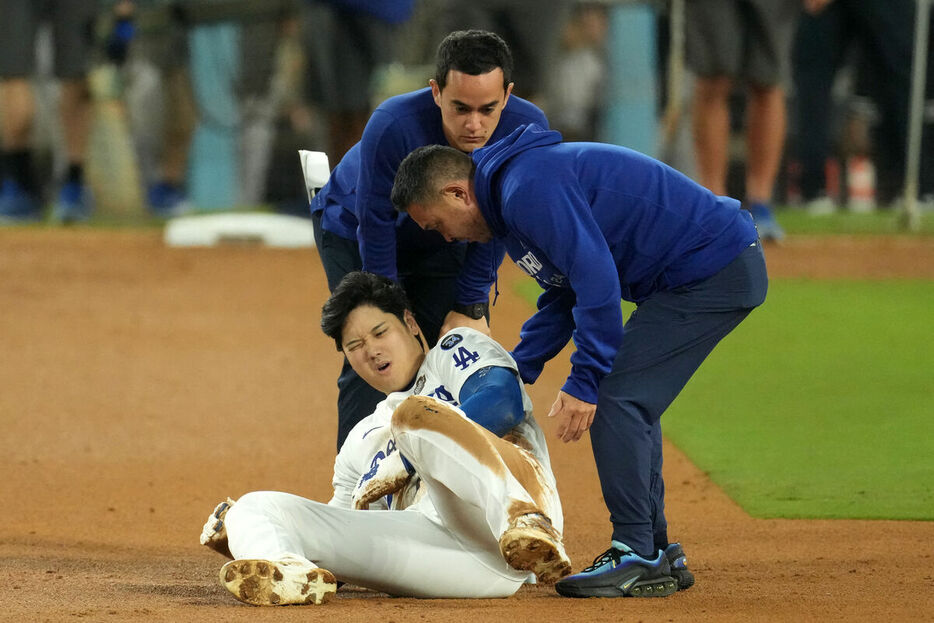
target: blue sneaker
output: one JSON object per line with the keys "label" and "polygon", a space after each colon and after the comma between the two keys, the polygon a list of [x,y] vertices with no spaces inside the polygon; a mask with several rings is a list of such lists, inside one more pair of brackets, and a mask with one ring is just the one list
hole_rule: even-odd
{"label": "blue sneaker", "polygon": [[3,182],[0,188],[0,224],[22,224],[39,221],[41,216],[40,203],[37,197],[23,189],[16,181],[8,179]]}
{"label": "blue sneaker", "polygon": [[153,215],[162,218],[170,218],[175,216],[179,216],[190,211],[190,206],[183,191],[176,185],[166,182],[160,182],[150,185],[147,191],[147,200],[150,211]]}
{"label": "blue sneaker", "polygon": [[90,219],[91,207],[90,192],[84,185],[76,182],[68,182],[61,188],[58,199],[53,209],[51,220],[56,223],[67,224],[86,221]]}
{"label": "blue sneaker", "polygon": [[752,215],[761,240],[778,242],[784,239],[785,235],[783,230],[775,219],[768,205],[761,203],[753,203],[748,207]]}
{"label": "blue sneaker", "polygon": [[678,590],[686,590],[694,584],[695,580],[693,575],[687,566],[687,560],[680,543],[671,543],[665,548],[664,552],[671,569],[670,574],[676,581],[678,586]]}
{"label": "blue sneaker", "polygon": [[594,560],[593,564],[577,574],[565,577],[557,582],[555,588],[560,595],[568,597],[666,597],[678,591],[678,582],[672,577],[668,558],[660,549],[653,561],[641,557],[623,543],[614,540],[609,549]]}

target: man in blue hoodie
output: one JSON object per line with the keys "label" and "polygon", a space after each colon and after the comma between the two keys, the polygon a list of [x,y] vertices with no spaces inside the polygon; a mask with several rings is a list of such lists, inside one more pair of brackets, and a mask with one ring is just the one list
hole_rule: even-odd
{"label": "man in blue hoodie", "polygon": [[[501,37],[485,30],[451,32],[438,47],[435,78],[429,81],[430,87],[389,98],[372,113],[360,142],[350,149],[335,169],[326,185],[314,197],[311,208],[317,246],[331,292],[348,272],[362,270],[386,276],[402,284],[414,308],[415,316],[431,348],[440,334],[455,326],[469,326],[489,334],[487,297],[504,252],[501,245],[449,243],[435,232],[423,232],[407,217],[396,212],[389,198],[397,166],[410,151],[423,145],[448,145],[466,153],[505,136],[522,124],[534,123],[548,126],[543,112],[531,103],[511,95],[512,55]],[[371,413],[383,396],[360,379],[345,361],[338,383],[338,450],[354,424]]]}
{"label": "man in blue hoodie", "polygon": [[[562,143],[559,133],[531,125],[468,155],[439,146],[418,148],[400,165],[392,194],[393,203],[426,230],[436,231],[448,240],[503,241],[511,258],[544,288],[535,313],[523,326],[513,354],[523,381],[534,383],[546,363],[574,338],[571,373],[548,414],[558,419],[557,432],[562,441],[576,441],[590,428],[594,456],[613,527],[611,547],[580,573],[563,579],[555,587],[565,596],[664,596],[694,584],[680,544],[668,542],[662,474],[661,416],[714,346],[764,300],[767,288],[765,261],[753,221],[736,200],[715,195],[665,164],[621,146],[591,143]],[[637,307],[624,325],[619,300],[635,302]]]}

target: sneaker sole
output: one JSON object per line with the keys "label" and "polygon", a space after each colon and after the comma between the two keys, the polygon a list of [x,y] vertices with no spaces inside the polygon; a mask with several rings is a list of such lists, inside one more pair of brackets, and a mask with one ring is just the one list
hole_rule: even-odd
{"label": "sneaker sole", "polygon": [[534,572],[539,582],[551,584],[571,573],[571,563],[561,547],[551,539],[544,536],[536,530],[525,528],[514,528],[505,532],[501,538],[500,545],[501,552],[508,565],[514,569]]}
{"label": "sneaker sole", "polygon": [[661,578],[643,582],[638,582],[632,585],[629,590],[629,596],[636,597],[666,597],[676,593],[679,589],[679,582],[670,576],[666,578]]}
{"label": "sneaker sole", "polygon": [[281,564],[274,561],[242,559],[232,561],[224,565],[220,571],[220,581],[230,593],[240,601],[251,605],[264,606],[299,604],[312,604],[319,605],[328,601],[337,589],[336,579],[331,572],[320,568],[309,569],[305,566]]}
{"label": "sneaker sole", "polygon": [[647,580],[637,581],[626,588],[614,585],[608,586],[582,587],[567,585],[557,584],[556,589],[559,594],[566,597],[580,598],[597,597],[637,597],[641,598],[670,596],[678,591],[678,583],[675,578],[668,576]]}
{"label": "sneaker sole", "polygon": [[677,582],[679,591],[686,590],[690,588],[694,585],[695,581],[694,575],[687,566],[687,560],[683,550],[679,544],[675,549],[670,545],[664,549],[670,568],[670,576],[674,578]]}
{"label": "sneaker sole", "polygon": [[691,571],[684,569],[683,570],[671,569],[671,576],[677,581],[677,590],[682,591],[690,588],[695,584],[695,579]]}

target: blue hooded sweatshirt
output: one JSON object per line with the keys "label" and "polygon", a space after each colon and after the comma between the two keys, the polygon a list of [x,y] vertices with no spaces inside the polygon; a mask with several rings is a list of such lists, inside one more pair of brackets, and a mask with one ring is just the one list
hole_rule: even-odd
{"label": "blue hooded sweatshirt", "polygon": [[[407,215],[398,213],[391,202],[391,191],[398,166],[409,153],[418,147],[431,144],[447,145],[440,109],[434,101],[430,87],[389,98],[374,111],[365,128],[361,141],[348,151],[333,171],[327,183],[312,199],[311,213],[321,213],[322,228],[343,238],[358,241],[363,270],[376,273],[398,281],[397,258],[404,253],[420,258],[442,247],[447,244],[439,233],[422,231]],[[469,244],[464,267],[458,282],[458,302],[468,304],[487,301],[491,284],[504,253],[501,244]],[[530,103],[511,94],[489,142],[496,142],[523,124],[535,123],[548,127],[543,111]]]}
{"label": "blue hooded sweatshirt", "polygon": [[663,163],[622,146],[594,143],[561,143],[561,134],[534,125],[518,128],[502,140],[473,152],[475,170],[474,187],[479,207],[495,238],[503,241],[511,258],[545,289],[537,304],[538,310],[523,326],[513,354],[524,382],[535,382],[545,364],[573,338],[577,350],[571,357],[572,371],[562,390],[586,402],[596,403],[599,383],[610,370],[623,338],[623,324],[620,299],[640,303],[655,293],[698,282],[717,273],[758,239],[751,216],[733,198],[719,197]]}

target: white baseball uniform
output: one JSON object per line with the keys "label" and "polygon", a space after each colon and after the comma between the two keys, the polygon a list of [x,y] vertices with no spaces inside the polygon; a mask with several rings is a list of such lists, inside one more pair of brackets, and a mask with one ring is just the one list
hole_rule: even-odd
{"label": "white baseball uniform", "polygon": [[[230,551],[235,558],[275,559],[296,555],[332,572],[339,580],[401,596],[432,597],[503,597],[513,594],[530,575],[509,567],[500,552],[498,540],[518,514],[532,512],[545,513],[559,533],[563,530],[563,516],[543,433],[532,416],[530,399],[522,388],[524,419],[502,440],[468,419],[456,406],[461,387],[472,374],[491,365],[517,370],[509,353],[489,337],[466,327],[449,331],[427,355],[410,390],[392,393],[352,430],[335,461],[332,498],[328,505],[281,492],[255,492],[244,495],[229,509],[225,521]],[[382,472],[401,470],[400,451],[417,472],[402,491],[373,501],[367,510],[354,510],[354,494],[383,476]],[[416,400],[420,410],[397,408],[412,395],[429,396],[435,400]]]}

